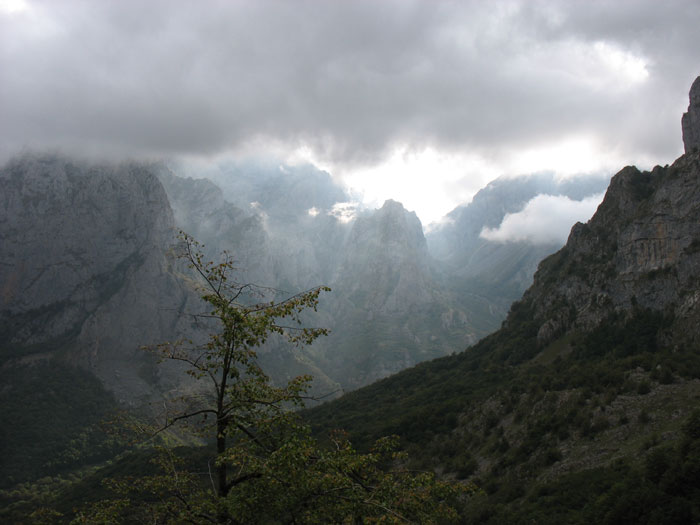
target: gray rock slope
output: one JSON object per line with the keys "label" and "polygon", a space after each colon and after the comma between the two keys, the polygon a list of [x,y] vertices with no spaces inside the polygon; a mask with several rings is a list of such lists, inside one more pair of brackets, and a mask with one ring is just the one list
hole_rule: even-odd
{"label": "gray rock slope", "polygon": [[167,195],[177,228],[185,232],[205,245],[204,249],[209,260],[216,260],[224,250],[235,255],[238,277],[243,282],[266,283],[275,284],[274,264],[270,242],[262,217],[239,208],[226,200],[221,189],[208,179],[195,179],[176,176],[168,169],[162,166],[157,166],[157,173]]}
{"label": "gray rock slope", "polygon": [[[220,189],[209,181],[180,179],[159,164],[89,164],[54,155],[28,155],[11,162],[0,171],[0,284],[0,363],[4,366],[57,358],[92,371],[123,404],[145,407],[164,392],[191,387],[182,371],[172,364],[157,364],[153,356],[143,350],[143,346],[185,338],[200,340],[207,336],[207,329],[192,316],[205,311],[185,265],[171,255],[178,227],[187,230],[199,238],[215,241],[207,248],[215,258],[224,248],[236,254],[242,264],[239,277],[246,282],[274,283],[274,263],[266,232],[259,218],[245,213],[222,198]],[[312,374],[316,379],[315,390],[323,394],[339,387],[301,354],[272,339],[259,351],[261,363],[276,381],[282,381],[301,374]]]}
{"label": "gray rock slope", "polygon": [[459,309],[449,288],[433,267],[420,222],[414,213],[406,211],[400,203],[389,200],[379,209],[358,218],[354,223],[343,250],[343,256],[335,279],[331,285],[334,291],[329,302],[331,335],[312,348],[315,358],[346,389],[359,387],[425,360],[448,354],[473,342],[484,333],[469,311]]}
{"label": "gray rock slope", "polygon": [[[269,227],[269,219],[263,214],[251,208],[243,209],[226,200],[222,190],[210,180],[176,176],[164,166],[156,166],[155,170],[166,192],[173,211],[177,228],[186,232],[202,244],[208,260],[216,261],[225,250],[234,257],[237,281],[241,283],[251,283],[268,288],[266,296],[259,298],[264,300],[283,299],[294,293],[325,283],[321,278],[322,274],[315,256],[318,251],[324,248],[315,246],[308,237],[314,230],[307,224],[287,215],[286,219],[293,230],[306,232],[306,236],[300,234],[293,238],[288,235],[279,235]],[[308,374],[314,377],[313,394],[323,395],[339,389],[339,385],[306,354],[303,349],[295,349],[273,338],[258,351],[261,364],[274,381],[285,381],[299,375]],[[309,320],[321,326],[328,326],[328,318],[318,315]]]}
{"label": "gray rock slope", "polygon": [[689,106],[687,112],[682,115],[682,132],[685,152],[689,153],[700,148],[700,75],[692,85],[689,94]]}
{"label": "gray rock slope", "polygon": [[157,382],[165,389],[169,380],[166,368],[156,370],[152,358],[139,348],[143,345],[164,341],[188,330],[186,317],[181,315],[197,301],[172,272],[164,248],[172,243],[174,220],[163,188],[148,166],[136,164],[90,165],[51,155],[24,157],[11,162],[0,171],[0,180],[3,190],[0,196],[0,284],[0,323],[3,363],[56,356],[92,370],[121,401],[134,402],[151,394]]}

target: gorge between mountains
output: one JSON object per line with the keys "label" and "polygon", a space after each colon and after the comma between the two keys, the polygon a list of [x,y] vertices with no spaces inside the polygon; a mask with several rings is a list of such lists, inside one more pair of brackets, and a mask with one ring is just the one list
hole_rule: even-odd
{"label": "gorge between mountains", "polygon": [[[321,295],[316,310],[301,313],[303,324],[330,329],[330,335],[299,349],[273,334],[256,347],[256,360],[275,386],[306,374],[313,377],[310,406],[299,414],[315,437],[344,428],[359,451],[366,451],[381,437],[395,434],[410,458],[395,461],[476,490],[458,506],[458,521],[485,523],[698,523],[700,510],[700,76],[690,88],[690,104],[681,122],[685,154],[670,165],[643,171],[629,165],[612,177],[557,178],[547,173],[493,181],[426,233],[417,215],[392,199],[376,210],[351,206],[348,194],[329,174],[310,165],[282,166],[277,162],[222,163],[204,179],[162,162],[94,162],[46,152],[21,154],[0,168],[0,365],[2,409],[14,425],[2,425],[0,517],[19,523],[28,506],[53,505],[67,516],[82,490],[114,475],[111,470],[138,471],[126,449],[98,426],[109,415],[124,411],[138,421],[154,416],[164,395],[192,391],[193,380],[177,362],[161,363],[142,347],[182,339],[205,345],[212,327],[190,269],[173,255],[180,229],[203,244],[203,257],[215,261],[223,251],[232,254],[237,282],[259,284],[260,300],[273,302],[327,284],[333,292]],[[580,202],[606,192],[592,219],[572,225],[567,241],[496,240],[488,235],[542,196]],[[204,454],[205,442],[185,433],[168,435],[175,445]]]}

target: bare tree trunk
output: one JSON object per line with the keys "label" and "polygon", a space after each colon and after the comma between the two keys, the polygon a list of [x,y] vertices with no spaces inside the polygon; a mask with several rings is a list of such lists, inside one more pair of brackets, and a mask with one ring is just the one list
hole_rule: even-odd
{"label": "bare tree trunk", "polygon": [[[218,497],[224,497],[227,495],[227,471],[225,463],[222,463],[216,466],[218,485]],[[225,428],[221,424],[217,424],[217,457],[221,456],[226,450]]]}
{"label": "bare tree trunk", "polygon": [[[218,496],[221,504],[228,493],[227,482],[227,467],[224,462],[220,462],[216,467],[218,487]],[[225,438],[226,425],[220,419],[217,423],[217,460],[226,450],[226,436]],[[228,523],[228,516],[221,505],[218,512],[217,521],[220,523]]]}

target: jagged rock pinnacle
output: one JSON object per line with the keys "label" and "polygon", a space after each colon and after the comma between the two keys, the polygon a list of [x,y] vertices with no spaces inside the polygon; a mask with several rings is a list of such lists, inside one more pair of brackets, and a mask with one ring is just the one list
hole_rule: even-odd
{"label": "jagged rock pinnacle", "polygon": [[690,90],[689,95],[690,100],[688,110],[682,117],[682,130],[685,153],[689,153],[700,148],[700,75],[693,83]]}

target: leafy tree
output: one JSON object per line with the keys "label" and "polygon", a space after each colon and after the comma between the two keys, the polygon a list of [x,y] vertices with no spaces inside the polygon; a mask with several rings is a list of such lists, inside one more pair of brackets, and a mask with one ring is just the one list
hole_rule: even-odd
{"label": "leafy tree", "polygon": [[[275,421],[286,416],[289,407],[301,405],[310,380],[310,376],[298,376],[282,387],[273,386],[257,361],[256,349],[266,342],[272,334],[278,334],[295,344],[311,344],[318,336],[328,334],[328,329],[302,327],[300,315],[308,308],[316,309],[320,293],[331,289],[321,286],[280,301],[256,302],[269,290],[250,284],[240,284],[232,277],[235,270],[231,256],[225,252],[221,263],[205,262],[198,243],[185,234],[181,234],[181,255],[201,280],[202,298],[210,308],[209,312],[198,317],[213,321],[215,330],[204,345],[195,345],[190,342],[164,343],[154,349],[162,359],[183,362],[188,366],[187,373],[197,379],[209,382],[203,395],[186,396],[179,400],[185,405],[178,407],[179,413],[173,416],[166,416],[165,429],[180,421],[201,418],[202,422],[213,421],[217,454],[220,458],[226,452],[230,441],[249,441],[262,445],[265,438],[260,431],[260,422]],[[225,497],[235,485],[247,479],[250,474],[239,474],[230,478],[228,463],[219,460],[216,466],[216,484],[218,497]]]}
{"label": "leafy tree", "polygon": [[187,364],[187,372],[206,387],[178,399],[176,411],[166,418],[162,430],[184,422],[196,423],[195,428],[216,442],[216,456],[210,474],[199,475],[184,456],[164,446],[155,460],[160,474],[108,481],[118,498],[103,502],[77,517],[73,523],[353,523],[376,522],[389,523],[451,521],[458,518],[454,507],[471,487],[437,481],[433,474],[406,470],[406,457],[399,452],[396,438],[380,439],[369,454],[358,454],[343,433],[332,434],[329,447],[321,447],[292,409],[303,405],[311,377],[296,377],[283,386],[274,386],[257,362],[256,350],[274,334],[296,344],[309,344],[328,330],[304,327],[301,316],[308,309],[316,309],[320,293],[330,289],[321,286],[278,302],[259,300],[268,290],[235,281],[233,261],[227,253],[219,264],[204,261],[198,243],[182,233],[182,254],[202,283],[202,298],[211,309],[201,317],[215,324],[208,341],[200,345],[189,342],[165,343],[154,348],[162,359]]}

